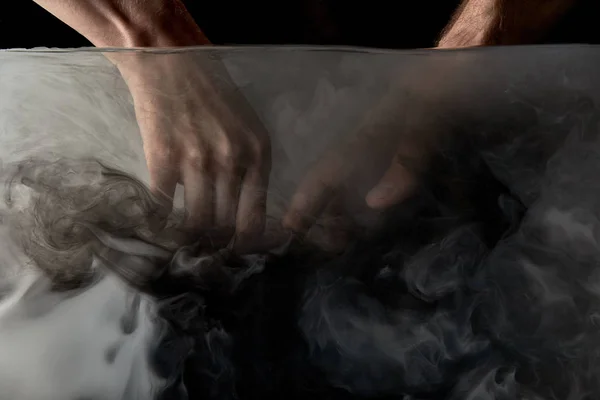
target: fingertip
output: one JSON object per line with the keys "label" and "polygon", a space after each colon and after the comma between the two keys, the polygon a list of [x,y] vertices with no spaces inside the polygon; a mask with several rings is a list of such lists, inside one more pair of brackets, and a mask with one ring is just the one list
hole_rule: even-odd
{"label": "fingertip", "polygon": [[288,211],[283,217],[281,223],[284,228],[290,230],[294,232],[301,232],[306,229],[304,219],[300,213],[296,211]]}
{"label": "fingertip", "polygon": [[317,186],[319,187],[309,189],[301,188],[293,197],[289,207],[282,220],[282,226],[286,229],[298,234],[305,234],[311,227],[316,217],[321,213],[331,197],[331,191],[326,190],[324,186]]}
{"label": "fingertip", "polygon": [[349,235],[347,231],[338,227],[334,226],[329,227],[316,224],[307,231],[306,240],[324,251],[331,253],[342,253],[346,247],[346,246],[349,241]]}
{"label": "fingertip", "polygon": [[236,234],[240,236],[246,236],[262,234],[265,228],[266,218],[266,210],[262,207],[257,207],[256,209],[252,210],[248,216],[243,219],[245,220],[238,225],[237,232]]}
{"label": "fingertip", "polygon": [[410,171],[401,163],[396,158],[375,187],[370,190],[365,199],[368,206],[373,209],[385,209],[397,204],[405,199],[411,194],[416,186],[416,177],[414,173]]}
{"label": "fingertip", "polygon": [[282,219],[282,223],[283,227],[296,233],[303,235],[310,229],[314,222],[337,192],[340,186],[346,177],[346,173],[341,173],[343,170],[343,162],[336,159],[333,160],[327,159],[318,165],[305,177],[296,190],[291,200],[287,211]]}
{"label": "fingertip", "polygon": [[366,197],[366,202],[369,207],[373,209],[379,209],[384,208],[391,202],[390,195],[387,189],[380,186],[382,185],[378,185],[369,192]]}
{"label": "fingertip", "polygon": [[256,245],[257,246],[263,245],[262,240],[265,231],[266,221],[266,207],[262,206],[262,201],[258,201],[245,215],[241,216],[241,220],[237,225],[233,242],[234,244],[234,250],[238,253],[246,253],[255,250]]}
{"label": "fingertip", "polygon": [[173,194],[169,194],[169,193],[157,187],[151,187],[150,190],[153,195],[158,203],[159,203],[161,207],[167,208],[171,208],[173,206],[174,198]]}
{"label": "fingertip", "polygon": [[159,172],[150,170],[150,191],[162,205],[169,207],[172,206],[176,188],[178,179],[177,174],[168,170]]}
{"label": "fingertip", "polygon": [[413,178],[408,178],[400,182],[384,182],[380,183],[368,193],[365,200],[369,208],[380,210],[386,209],[399,203],[407,198],[413,191],[415,187],[415,182]]}

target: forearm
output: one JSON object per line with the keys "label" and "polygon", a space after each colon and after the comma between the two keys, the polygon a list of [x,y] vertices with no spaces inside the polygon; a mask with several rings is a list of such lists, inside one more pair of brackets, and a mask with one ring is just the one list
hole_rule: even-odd
{"label": "forearm", "polygon": [[81,34],[97,47],[166,47],[200,45],[209,43],[180,0],[33,0],[38,4]]}
{"label": "forearm", "polygon": [[577,0],[464,0],[443,32],[437,47],[444,48],[495,45],[511,45],[533,43],[537,40],[561,17],[566,13]]}

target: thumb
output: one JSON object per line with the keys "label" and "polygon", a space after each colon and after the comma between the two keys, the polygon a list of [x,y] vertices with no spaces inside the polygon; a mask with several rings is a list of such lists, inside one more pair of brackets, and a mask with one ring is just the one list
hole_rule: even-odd
{"label": "thumb", "polygon": [[386,209],[402,201],[412,194],[417,184],[417,178],[414,173],[408,170],[400,161],[399,157],[396,157],[388,169],[375,187],[367,194],[366,199],[367,205],[374,209]]}

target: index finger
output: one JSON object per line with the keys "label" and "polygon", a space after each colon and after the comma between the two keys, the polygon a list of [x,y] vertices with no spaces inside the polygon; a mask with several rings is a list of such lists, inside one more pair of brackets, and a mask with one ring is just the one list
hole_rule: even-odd
{"label": "index finger", "polygon": [[339,154],[334,156],[325,158],[311,170],[301,183],[292,198],[288,210],[284,216],[282,222],[283,226],[298,233],[303,233],[307,232],[315,218],[323,211],[333,196],[339,188],[345,176],[344,165]]}
{"label": "index finger", "polygon": [[267,189],[268,185],[270,168],[262,167],[264,168],[253,168],[247,171],[240,191],[237,214],[236,225],[236,235],[243,240],[247,238],[247,236],[260,234],[264,228],[265,222]]}

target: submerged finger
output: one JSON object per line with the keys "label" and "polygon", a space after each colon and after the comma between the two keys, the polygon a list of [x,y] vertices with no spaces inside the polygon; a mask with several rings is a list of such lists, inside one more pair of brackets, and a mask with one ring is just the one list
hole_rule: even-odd
{"label": "submerged finger", "polygon": [[236,221],[236,236],[240,239],[248,238],[248,236],[262,234],[265,226],[267,196],[268,174],[260,171],[259,168],[252,168],[246,172],[240,192],[237,216]]}
{"label": "submerged finger", "polygon": [[182,180],[184,187],[184,200],[186,212],[186,228],[193,230],[201,230],[211,228],[214,221],[214,185],[208,160],[201,159],[199,160],[185,162],[182,168]]}
{"label": "submerged finger", "polygon": [[226,170],[218,173],[214,186],[215,206],[215,219],[216,227],[233,233],[235,229],[237,209],[238,209],[238,198],[240,194],[241,178],[241,171]]}
{"label": "submerged finger", "polygon": [[400,162],[394,161],[390,166],[381,179],[366,196],[366,201],[368,206],[375,209],[386,209],[402,201],[412,194],[416,187],[417,183],[417,179],[414,173],[407,168]]}

